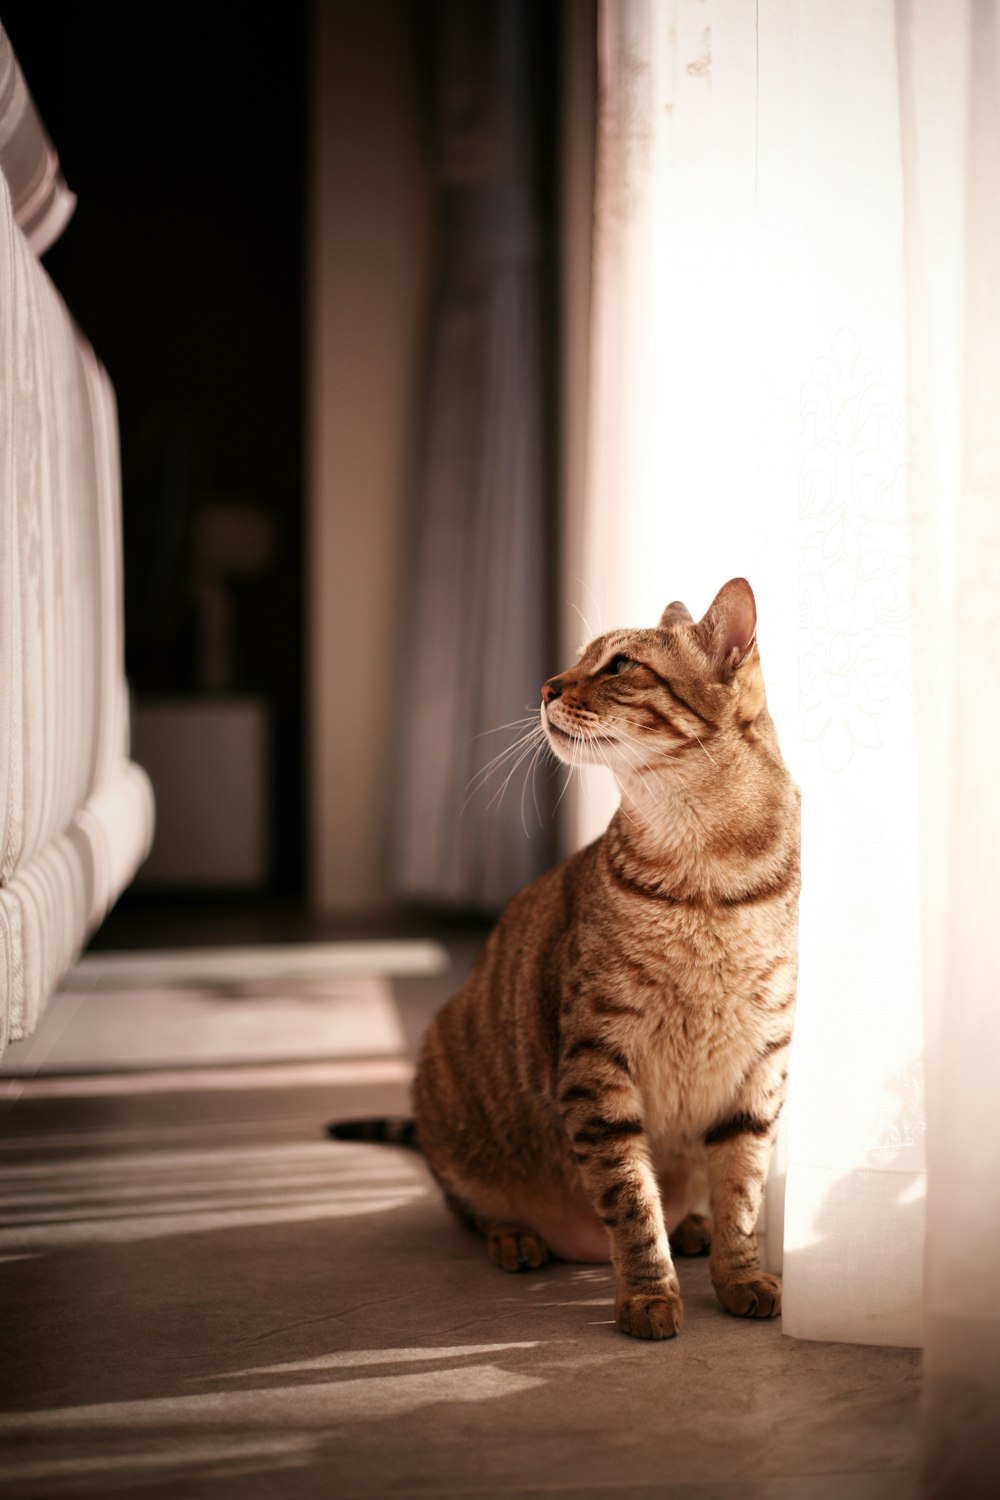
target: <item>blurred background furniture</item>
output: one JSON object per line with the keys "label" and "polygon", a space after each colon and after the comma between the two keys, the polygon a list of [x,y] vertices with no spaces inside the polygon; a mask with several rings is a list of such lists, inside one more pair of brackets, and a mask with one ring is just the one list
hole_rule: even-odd
{"label": "blurred background furniture", "polygon": [[115,397],[108,377],[38,260],[66,225],[75,205],[4,30],[0,29],[0,719],[0,750],[5,762],[0,781],[0,1047],[31,1032],[52,990],[141,863],[151,844],[155,808],[149,780],[129,755],[128,694],[124,675],[120,471]]}

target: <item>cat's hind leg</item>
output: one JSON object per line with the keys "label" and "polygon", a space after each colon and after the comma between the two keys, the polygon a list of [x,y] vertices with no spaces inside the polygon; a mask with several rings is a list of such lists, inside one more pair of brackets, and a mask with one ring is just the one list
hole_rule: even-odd
{"label": "cat's hind leg", "polygon": [[670,1232],[669,1241],[672,1252],[676,1255],[691,1257],[708,1254],[711,1244],[711,1222],[707,1215],[699,1213],[690,1213]]}
{"label": "cat's hind leg", "polygon": [[492,1219],[478,1213],[463,1199],[445,1189],[445,1199],[449,1208],[466,1227],[484,1236],[491,1261],[501,1269],[510,1272],[539,1268],[550,1259],[550,1250],[543,1238],[534,1231],[513,1221]]}
{"label": "cat's hind leg", "polygon": [[501,1269],[510,1272],[537,1269],[546,1263],[550,1256],[549,1248],[543,1239],[532,1230],[518,1224],[493,1222],[480,1225],[486,1236],[490,1260]]}

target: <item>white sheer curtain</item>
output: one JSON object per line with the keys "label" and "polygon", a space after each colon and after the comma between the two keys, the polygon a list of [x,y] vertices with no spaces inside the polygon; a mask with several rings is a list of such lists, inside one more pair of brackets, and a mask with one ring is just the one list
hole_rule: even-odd
{"label": "white sheer curtain", "polygon": [[[1000,670],[992,654],[1000,595],[1000,213],[1000,56],[996,7],[948,0],[869,0],[862,6],[788,0],[605,0],[599,15],[599,102],[588,470],[579,607],[591,626],[649,622],[678,594],[698,613],[728,576],[746,574],[756,590],[768,697],[804,800],[801,973],[784,1162],[777,1163],[767,1201],[772,1258],[784,1219],[785,1331],[797,1337],[927,1346],[930,1493],[978,1494],[987,1480],[1000,1375],[1000,1178],[989,1076],[1000,1053],[996,958],[1000,803],[993,774],[1000,721]],[[612,792],[595,782],[578,802],[576,840],[602,827]]]}

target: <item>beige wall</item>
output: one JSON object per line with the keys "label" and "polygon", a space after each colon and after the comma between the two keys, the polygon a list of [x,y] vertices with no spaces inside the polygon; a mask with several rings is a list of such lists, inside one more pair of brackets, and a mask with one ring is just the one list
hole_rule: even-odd
{"label": "beige wall", "polygon": [[316,1],[313,19],[314,106],[312,119],[307,333],[309,352],[308,466],[309,698],[309,891],[314,907],[332,913],[366,912],[386,906],[394,655],[403,567],[402,535],[415,425],[415,405],[427,302],[429,263],[429,185],[418,125],[411,4],[406,0],[367,0],[361,5]]}

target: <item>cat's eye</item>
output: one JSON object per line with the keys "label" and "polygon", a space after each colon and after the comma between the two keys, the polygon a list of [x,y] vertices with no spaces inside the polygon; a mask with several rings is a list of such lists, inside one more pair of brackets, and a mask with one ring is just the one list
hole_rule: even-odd
{"label": "cat's eye", "polygon": [[638,665],[635,660],[623,654],[619,654],[611,659],[605,670],[610,674],[618,674]]}

